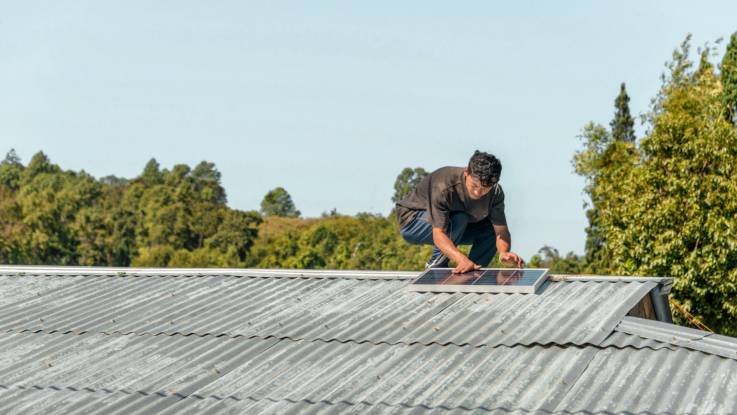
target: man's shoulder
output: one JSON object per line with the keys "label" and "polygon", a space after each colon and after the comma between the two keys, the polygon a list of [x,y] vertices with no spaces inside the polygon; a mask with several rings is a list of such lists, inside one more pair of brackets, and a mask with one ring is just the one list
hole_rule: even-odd
{"label": "man's shoulder", "polygon": [[462,183],[463,171],[463,167],[446,166],[437,169],[430,173],[429,177],[433,185],[446,185],[443,187],[451,187],[457,184]]}
{"label": "man's shoulder", "polygon": [[495,194],[499,194],[504,195],[504,192],[501,184],[500,183],[496,183],[498,184],[494,185],[493,191]]}
{"label": "man's shoulder", "polygon": [[500,203],[504,203],[505,195],[503,190],[501,184],[497,183],[498,184],[494,185],[490,193],[491,194],[490,203],[492,207],[499,205]]}

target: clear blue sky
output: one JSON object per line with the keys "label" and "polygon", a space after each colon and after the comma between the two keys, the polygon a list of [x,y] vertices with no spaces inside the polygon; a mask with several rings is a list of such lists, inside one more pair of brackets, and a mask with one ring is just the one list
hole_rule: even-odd
{"label": "clear blue sky", "polygon": [[507,212],[516,251],[528,258],[546,243],[566,251],[583,252],[586,221],[582,204],[583,181],[572,173],[571,158],[580,145],[577,135],[588,120],[609,124],[620,82],[627,82],[634,114],[644,112],[659,86],[663,64],[688,32],[693,33],[695,47],[737,31],[737,2],[633,1],[505,2],[277,2],[95,1],[0,2],[0,153],[14,147],[25,162],[40,149],[63,168],[128,177],[139,174],[147,160],[154,156],[165,168],[177,163],[214,162],[221,172],[231,207],[256,210],[265,192],[277,186],[285,186],[304,215],[317,216],[336,207],[340,213],[390,212],[393,180],[404,166],[421,166],[430,170],[446,165],[464,165],[475,148],[495,153],[504,163],[502,182],[507,195]]}

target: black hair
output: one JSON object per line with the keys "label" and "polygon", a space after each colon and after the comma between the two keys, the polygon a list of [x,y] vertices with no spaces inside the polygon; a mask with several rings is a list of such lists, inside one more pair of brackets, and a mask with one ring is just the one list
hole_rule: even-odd
{"label": "black hair", "polygon": [[476,150],[469,160],[468,167],[468,173],[473,177],[478,178],[483,187],[490,187],[498,182],[499,180],[502,168],[501,162],[494,155]]}

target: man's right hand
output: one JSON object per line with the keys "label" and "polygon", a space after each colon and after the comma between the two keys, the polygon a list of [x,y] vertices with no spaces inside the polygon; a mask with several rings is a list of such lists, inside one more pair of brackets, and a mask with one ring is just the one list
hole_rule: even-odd
{"label": "man's right hand", "polygon": [[459,274],[468,272],[480,269],[482,267],[476,264],[472,261],[466,257],[460,261],[457,266],[453,269],[453,273]]}

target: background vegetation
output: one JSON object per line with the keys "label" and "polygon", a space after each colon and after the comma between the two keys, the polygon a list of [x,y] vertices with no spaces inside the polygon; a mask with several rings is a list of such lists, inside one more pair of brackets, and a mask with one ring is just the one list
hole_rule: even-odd
{"label": "background vegetation", "polygon": [[[584,255],[560,254],[555,248],[545,246],[529,262],[530,266],[548,267],[557,272],[661,276],[675,277],[673,296],[684,308],[718,331],[737,336],[737,90],[737,35],[732,36],[718,66],[710,61],[719,49],[708,45],[698,50],[696,63],[691,60],[689,37],[675,51],[649,111],[642,115],[644,137],[636,137],[626,86],[621,84],[609,128],[592,122],[582,128],[582,149],[573,156],[573,170],[586,179],[587,235]],[[348,216],[332,211],[319,218],[302,219],[288,192],[280,186],[266,194],[258,212],[229,209],[218,171],[212,163],[203,162],[195,166],[175,165],[168,171],[152,159],[137,178],[127,179],[110,176],[97,179],[84,172],[62,170],[40,152],[24,165],[12,149],[0,164],[0,263],[178,267],[244,267],[421,270],[431,249],[406,244],[399,235],[393,212],[387,217],[366,213]],[[397,202],[429,173],[419,166],[399,172],[391,199]]]}

